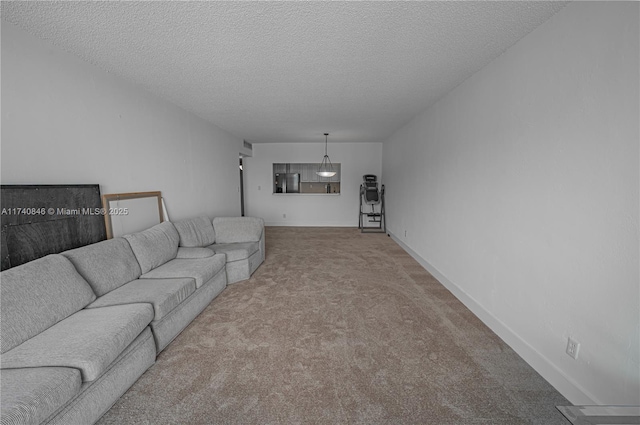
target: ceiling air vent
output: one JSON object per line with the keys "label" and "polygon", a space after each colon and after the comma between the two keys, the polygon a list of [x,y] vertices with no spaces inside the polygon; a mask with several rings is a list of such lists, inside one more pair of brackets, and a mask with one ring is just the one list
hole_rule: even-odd
{"label": "ceiling air vent", "polygon": [[252,151],[252,144],[248,142],[245,140],[243,140],[244,148],[249,149],[247,150]]}

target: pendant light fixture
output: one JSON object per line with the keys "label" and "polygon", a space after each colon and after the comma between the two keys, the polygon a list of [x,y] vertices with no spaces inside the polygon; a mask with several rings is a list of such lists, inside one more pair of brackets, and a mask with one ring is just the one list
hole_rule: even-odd
{"label": "pendant light fixture", "polygon": [[336,175],[336,171],[334,170],[331,162],[327,153],[327,149],[328,137],[329,133],[324,133],[325,137],[325,154],[316,174],[322,177],[332,177]]}

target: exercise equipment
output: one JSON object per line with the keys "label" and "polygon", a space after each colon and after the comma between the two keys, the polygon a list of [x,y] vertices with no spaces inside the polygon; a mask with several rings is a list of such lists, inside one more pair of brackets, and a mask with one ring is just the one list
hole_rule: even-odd
{"label": "exercise equipment", "polygon": [[[384,194],[385,190],[384,185],[378,185],[377,176],[372,174],[367,174],[363,176],[363,181],[360,187],[360,200],[359,223],[359,227],[363,233],[369,232],[370,233],[386,233],[385,207],[384,198]],[[378,224],[372,226],[365,226],[365,222]],[[379,205],[379,209],[375,207]]]}

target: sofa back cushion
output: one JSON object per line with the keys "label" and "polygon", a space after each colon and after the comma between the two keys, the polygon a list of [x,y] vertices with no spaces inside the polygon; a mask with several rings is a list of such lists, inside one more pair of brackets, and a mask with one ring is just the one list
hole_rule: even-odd
{"label": "sofa back cushion", "polygon": [[65,257],[59,254],[52,254],[4,271],[0,275],[1,322],[0,335],[0,353],[4,353],[45,330],[83,308],[95,300],[96,296],[89,285],[76,270],[71,262]]}
{"label": "sofa back cushion", "polygon": [[91,286],[97,296],[101,296],[127,283],[140,277],[142,273],[138,262],[128,242],[124,238],[119,237],[107,240],[61,253],[70,260],[80,274]]}
{"label": "sofa back cushion", "polygon": [[176,222],[174,224],[180,237],[180,241],[179,243],[181,247],[204,247],[215,243],[216,237],[212,222],[206,217],[199,217]]}
{"label": "sofa back cushion", "polygon": [[216,236],[216,242],[221,244],[228,243],[251,242],[259,241],[262,236],[264,226],[264,222],[262,218],[252,217],[215,217],[212,222]]}
{"label": "sofa back cushion", "polygon": [[140,266],[142,275],[176,257],[179,244],[179,235],[175,227],[171,222],[166,221],[140,232],[122,236],[128,241],[135,256]]}

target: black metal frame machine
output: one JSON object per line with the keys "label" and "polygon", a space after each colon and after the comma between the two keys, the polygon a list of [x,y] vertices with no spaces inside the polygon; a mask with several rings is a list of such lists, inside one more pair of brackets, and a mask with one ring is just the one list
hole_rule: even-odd
{"label": "black metal frame machine", "polygon": [[[386,233],[385,209],[384,196],[385,189],[384,185],[378,185],[377,176],[372,174],[367,174],[363,176],[363,182],[360,187],[360,198],[359,227],[362,232],[382,232]],[[365,216],[369,223],[378,223],[374,226],[365,226]],[[370,205],[370,211],[365,211],[366,207]],[[376,211],[376,205],[380,205],[379,211]]]}

